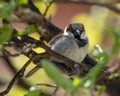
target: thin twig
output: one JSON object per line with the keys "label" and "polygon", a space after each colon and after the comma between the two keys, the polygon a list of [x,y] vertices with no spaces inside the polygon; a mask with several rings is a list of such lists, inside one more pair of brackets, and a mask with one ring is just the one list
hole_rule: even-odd
{"label": "thin twig", "polygon": [[5,55],[9,56],[14,57],[20,56],[20,53],[16,53],[14,54],[10,52],[4,48],[1,50],[3,51]]}
{"label": "thin twig", "polygon": [[38,85],[41,86],[39,85],[50,87],[56,88],[57,86],[56,85],[44,84],[36,84],[38,87]]}
{"label": "thin twig", "polygon": [[41,15],[42,15],[39,9],[34,5],[32,0],[28,0],[28,7],[33,11]]}
{"label": "thin twig", "polygon": [[34,58],[35,57],[33,57],[29,59],[25,64],[16,74],[10,82],[9,85],[8,85],[6,90],[0,93],[0,96],[2,96],[8,93],[11,89],[15,82],[17,78],[21,78],[23,76],[26,69],[29,65],[30,63]]}
{"label": "thin twig", "polygon": [[45,17],[51,5],[53,4],[54,0],[53,1],[48,4],[50,5],[46,5],[46,9],[43,15],[43,17]]}
{"label": "thin twig", "polygon": [[45,84],[35,84],[38,86],[45,86],[55,88],[55,89],[51,95],[49,96],[55,96],[56,92],[58,91],[59,87],[55,85]]}
{"label": "thin twig", "polygon": [[28,72],[25,77],[27,78],[31,76],[41,68],[40,66],[36,66]]}
{"label": "thin twig", "polygon": [[[3,54],[2,57],[5,61],[6,63],[5,64],[10,68],[11,72],[15,75],[17,72],[17,70],[13,65],[9,57],[9,53],[8,55],[5,51],[7,50],[3,50]],[[17,84],[23,88],[28,89],[30,87],[28,83],[27,85],[27,81],[26,83],[23,79],[20,78],[17,83]]]}

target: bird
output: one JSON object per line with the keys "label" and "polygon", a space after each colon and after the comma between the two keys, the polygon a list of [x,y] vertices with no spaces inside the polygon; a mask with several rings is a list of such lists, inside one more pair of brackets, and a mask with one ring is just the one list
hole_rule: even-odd
{"label": "bird", "polygon": [[[97,63],[97,61],[93,59],[88,55],[89,41],[88,36],[86,34],[84,25],[81,23],[72,23],[67,25],[62,33],[57,35],[50,40],[48,44],[48,47],[52,50],[78,63],[78,64],[82,62],[83,63],[85,63],[93,68]],[[68,67],[63,64],[65,63],[61,60],[60,60],[54,56],[50,56],[49,59],[51,61],[56,65],[60,67],[59,68],[63,71],[66,67],[67,70],[64,70],[64,72],[68,74],[72,72],[71,68]],[[76,67],[77,71],[75,69],[76,74],[79,76],[84,76],[87,72],[86,73],[79,70],[79,65],[74,64],[76,65],[73,67]],[[25,76],[28,77],[30,76],[34,73],[39,69],[39,66],[38,66],[34,68]],[[109,67],[105,67],[102,71],[102,72],[106,72],[106,69],[107,71]],[[75,75],[73,74],[72,74],[73,76]],[[68,71],[70,72],[65,72]],[[74,73],[73,71],[72,73]]]}
{"label": "bird", "polygon": [[[89,40],[87,35],[86,34],[84,26],[82,23],[71,23],[67,25],[62,33],[59,34],[54,37],[49,41],[48,46],[50,49],[58,53],[59,54],[60,54],[78,63],[81,63],[85,58],[87,56],[89,44]],[[66,67],[68,72],[64,71],[64,73],[71,73],[71,68],[65,66],[64,63],[64,61],[60,60],[54,56],[50,56],[49,59],[51,61],[56,65],[60,67],[59,68],[63,71],[64,68]],[[25,76],[28,77],[30,76],[37,71],[39,67],[37,67],[33,68],[30,72],[27,72],[29,73]],[[79,70],[78,67],[79,66],[78,64],[76,69]],[[79,72],[78,70],[77,73]],[[81,75],[81,72],[80,73]]]}
{"label": "bird", "polygon": [[[84,26],[82,23],[71,23],[69,24],[65,27],[64,32],[58,35],[57,35],[53,38],[52,39],[48,44],[48,45],[51,49],[52,50],[72,60],[76,62],[80,62],[79,63],[83,61],[86,56],[88,52],[89,44],[89,40],[87,35],[86,34]],[[51,57],[51,60],[62,62],[63,61],[56,59],[58,58]]]}

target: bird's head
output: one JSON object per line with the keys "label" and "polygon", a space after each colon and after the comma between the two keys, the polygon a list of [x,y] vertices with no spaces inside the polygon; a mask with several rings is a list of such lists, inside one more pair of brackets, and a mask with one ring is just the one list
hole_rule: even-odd
{"label": "bird's head", "polygon": [[79,40],[86,39],[87,37],[85,33],[84,25],[80,23],[72,23],[68,25],[67,25],[64,31],[64,35],[67,36],[71,36]]}

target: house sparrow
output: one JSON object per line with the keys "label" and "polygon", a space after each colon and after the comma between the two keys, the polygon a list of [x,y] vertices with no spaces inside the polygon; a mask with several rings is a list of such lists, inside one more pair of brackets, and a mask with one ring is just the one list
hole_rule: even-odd
{"label": "house sparrow", "polygon": [[[87,53],[89,45],[88,38],[85,33],[84,25],[80,23],[73,23],[68,25],[67,25],[65,29],[64,28],[64,33],[60,34],[56,36],[51,40],[50,41],[48,44],[49,47],[54,51],[62,55],[67,57],[68,58],[72,60],[74,60],[74,61],[79,63],[83,61],[87,55]],[[59,65],[60,70],[61,69],[64,69],[63,66],[66,67],[62,64],[65,63],[61,60],[59,60],[56,58],[51,56],[51,57],[48,58],[54,63],[58,65]],[[26,76],[27,77],[31,76],[31,74],[35,73],[38,69],[40,67],[36,67],[32,69]],[[78,67],[77,69],[79,70]]]}
{"label": "house sparrow", "polygon": [[[67,25],[65,29],[64,28],[64,33],[61,34],[56,36],[49,42],[48,46],[54,51],[64,56],[68,57],[68,58],[77,62],[82,62],[87,54],[89,45],[88,38],[85,33],[84,25],[80,23],[73,23],[68,25]],[[60,62],[62,61],[59,60],[51,57],[51,59],[56,61],[56,60]]]}

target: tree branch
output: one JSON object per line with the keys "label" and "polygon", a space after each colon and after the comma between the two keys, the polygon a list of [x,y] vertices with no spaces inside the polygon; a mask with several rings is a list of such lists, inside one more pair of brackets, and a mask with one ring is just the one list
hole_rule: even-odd
{"label": "tree branch", "polygon": [[62,2],[69,2],[78,4],[91,5],[97,5],[98,6],[107,8],[115,12],[120,14],[120,9],[116,6],[114,2],[107,3],[101,2],[92,1],[82,0],[57,0],[55,1]]}
{"label": "tree branch", "polygon": [[17,78],[21,78],[23,76],[26,69],[29,65],[31,61],[32,61],[34,57],[30,58],[22,68],[18,71],[10,82],[6,90],[2,92],[0,92],[0,96],[3,96],[8,93],[11,89]]}
{"label": "tree branch", "polygon": [[[9,66],[11,70],[14,75],[18,72],[17,71],[13,66],[11,63],[10,59],[9,58],[10,55],[8,54],[7,50],[4,49],[2,52],[3,52],[3,56],[1,57],[7,62],[4,64],[8,65],[8,68]],[[17,84],[23,88],[27,89],[30,88],[29,84],[27,84],[24,80],[20,78],[17,83],[19,83]],[[14,56],[16,56],[15,54]],[[7,53],[6,54],[6,52],[7,52]],[[12,54],[12,56],[13,56],[13,55]]]}

